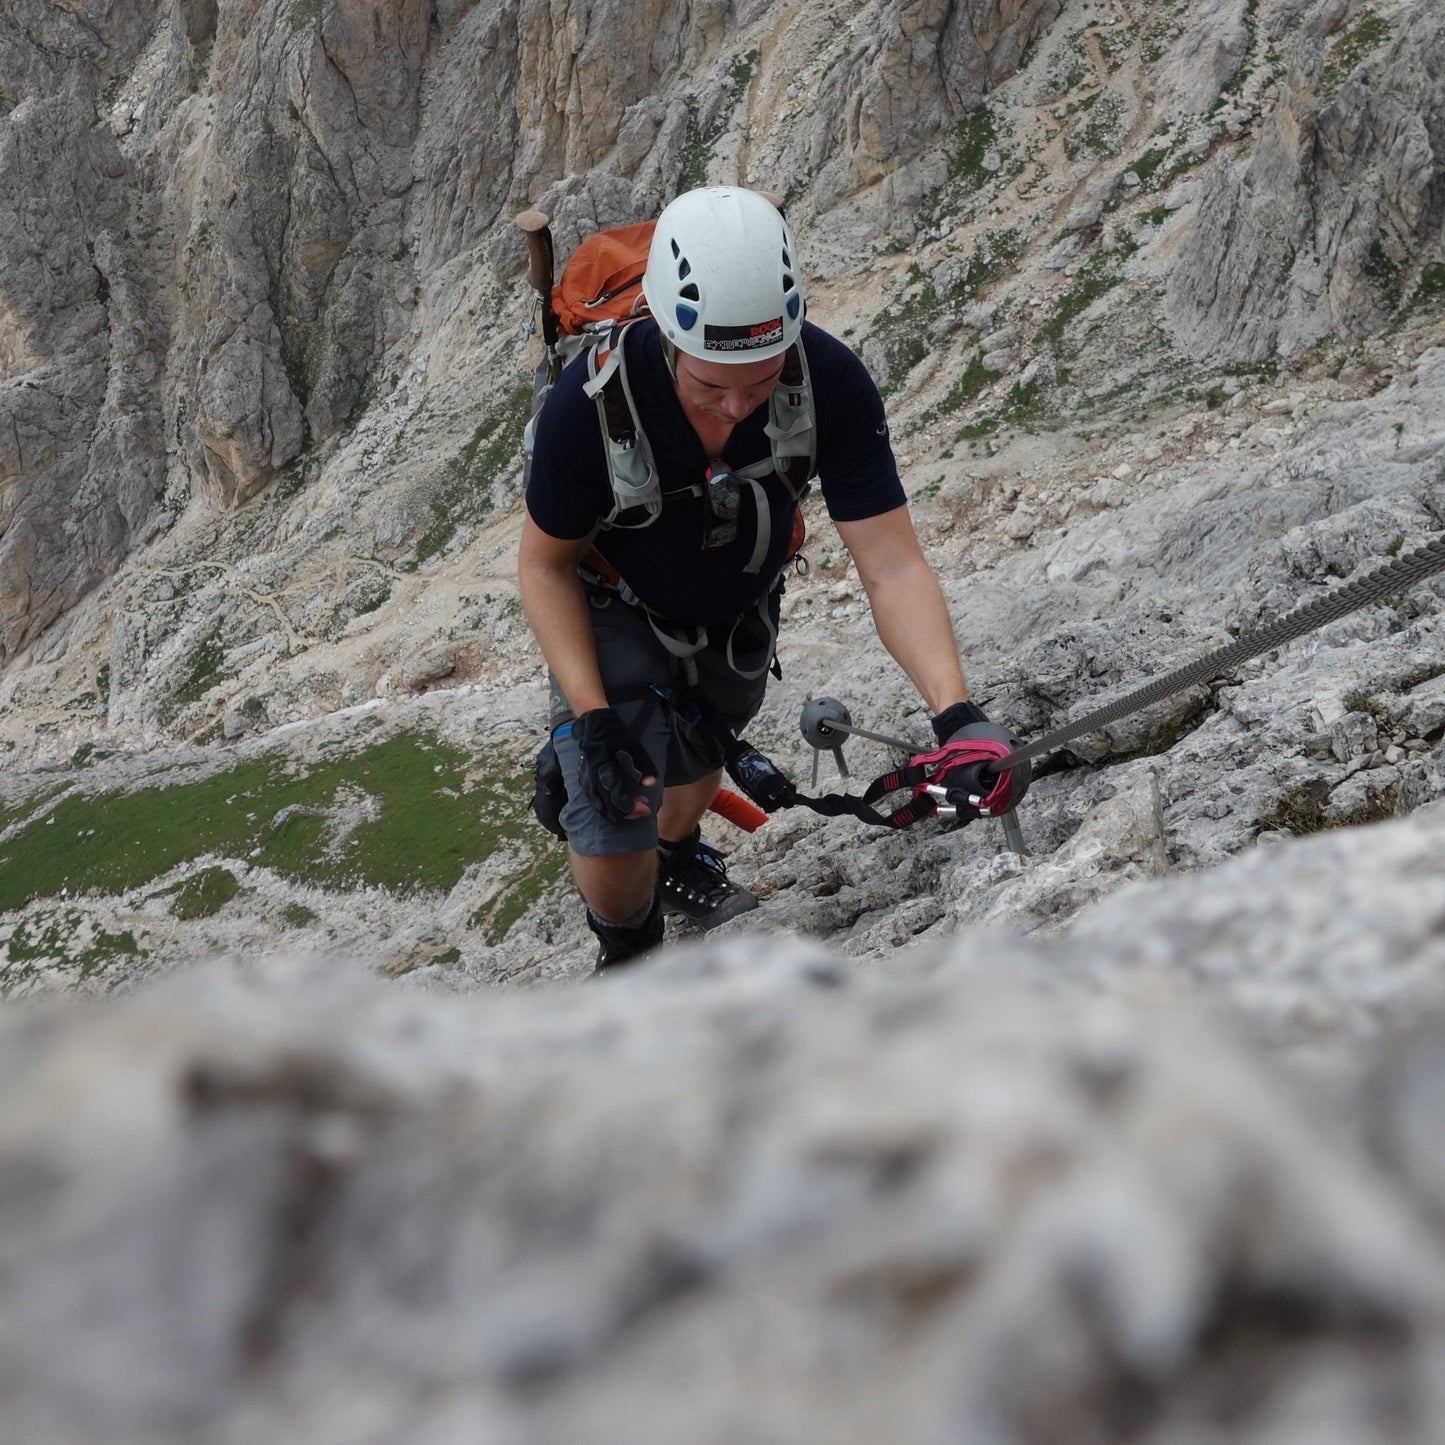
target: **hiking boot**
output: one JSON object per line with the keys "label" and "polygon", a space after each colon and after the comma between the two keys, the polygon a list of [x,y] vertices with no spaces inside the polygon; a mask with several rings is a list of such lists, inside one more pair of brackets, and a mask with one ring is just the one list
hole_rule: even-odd
{"label": "hiking boot", "polygon": [[660,898],[655,893],[648,909],[639,923],[611,923],[596,916],[589,907],[585,910],[588,928],[599,938],[599,948],[594,971],[598,972],[634,960],[660,943],[664,932],[664,915]]}
{"label": "hiking boot", "polygon": [[700,837],[700,830],[695,830],[691,838],[676,844],[659,843],[658,893],[666,911],[682,914],[703,929],[709,929],[756,908],[759,903],[752,893],[727,879],[723,855]]}

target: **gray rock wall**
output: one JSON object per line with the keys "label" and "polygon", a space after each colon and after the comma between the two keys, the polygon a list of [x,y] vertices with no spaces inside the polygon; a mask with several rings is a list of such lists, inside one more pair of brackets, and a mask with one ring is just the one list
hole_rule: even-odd
{"label": "gray rock wall", "polygon": [[1439,1378],[1445,1310],[1445,1176],[1436,1122],[1441,1079],[1440,812],[1281,849],[1198,879],[1135,886],[1051,946],[980,932],[861,968],[798,939],[694,944],[603,983],[443,997],[365,977],[335,961],[214,964],[105,1005],[0,1010],[1,1251],[8,1307],[0,1321],[8,1445],[103,1438],[117,1445],[208,1445],[250,1439],[478,1445],[770,1440],[1017,1445],[1228,1438],[1243,1445],[1425,1445],[1445,1433]]}
{"label": "gray rock wall", "polygon": [[[0,148],[9,190],[26,198],[0,221],[0,481],[0,662],[15,655],[195,497],[220,510],[239,508],[353,421],[373,393],[427,350],[453,276],[495,267],[513,277],[521,256],[506,223],[513,212],[539,199],[555,211],[564,249],[587,230],[653,211],[681,185],[696,183],[727,136],[744,179],[808,198],[815,209],[886,180],[891,207],[915,203],[930,172],[910,173],[911,162],[1016,64],[1026,43],[1057,11],[1056,0],[952,8],[874,3],[840,30],[833,16],[718,3],[444,5],[353,0],[128,3],[74,9],[24,3],[0,18]],[[795,81],[823,60],[828,73],[801,97]],[[890,209],[877,224],[907,231],[909,220]],[[418,309],[423,292],[443,299],[440,308]]]}
{"label": "gray rock wall", "polygon": [[[1288,48],[1289,75],[1279,102],[1262,126],[1252,155],[1243,167],[1221,158],[1210,174],[1193,228],[1170,275],[1165,310],[1184,342],[1198,352],[1248,362],[1299,353],[1332,333],[1359,339],[1385,326],[1419,283],[1426,268],[1445,264],[1441,238],[1445,220],[1445,21],[1437,7],[1418,6],[1393,12],[1389,21],[1344,7],[1327,8]],[[1356,70],[1349,67],[1363,36],[1379,44]]]}

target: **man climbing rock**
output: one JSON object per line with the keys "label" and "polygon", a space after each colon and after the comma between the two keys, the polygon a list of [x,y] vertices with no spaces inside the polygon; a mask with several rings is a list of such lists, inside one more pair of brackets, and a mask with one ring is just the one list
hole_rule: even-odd
{"label": "man climbing rock", "polygon": [[[928,705],[940,744],[961,736],[1008,740],[970,700],[946,603],[912,528],[877,386],[845,345],[806,320],[795,242],[785,218],[770,198],[742,188],[708,187],[683,194],[663,210],[653,235],[641,287],[651,316],[628,324],[610,354],[565,368],[538,418],[519,557],[521,600],[552,677],[552,736],[567,796],[560,820],[589,925],[600,941],[598,968],[625,962],[661,941],[665,911],[709,928],[757,906],[754,896],[727,877],[721,856],[700,837],[700,821],[720,784],[726,731],[740,732],[760,707],[774,657],[784,567],[795,549],[798,496],[815,473],[831,519],[857,568],[879,637]],[[1015,802],[1028,783],[1015,779]]]}

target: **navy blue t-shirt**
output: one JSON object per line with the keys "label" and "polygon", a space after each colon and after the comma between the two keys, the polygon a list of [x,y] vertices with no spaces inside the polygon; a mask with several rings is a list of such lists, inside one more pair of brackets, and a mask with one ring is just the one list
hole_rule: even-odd
{"label": "navy blue t-shirt", "polygon": [[[703,548],[707,520],[702,496],[666,494],[703,483],[709,458],[683,412],[666,368],[656,323],[647,320],[626,329],[628,379],[667,499],[657,520],[643,528],[605,528],[593,543],[647,605],[663,617],[685,624],[717,625],[742,615],[774,581],[786,558],[795,504],[782,482],[772,473],[762,480],[770,505],[773,528],[767,556],[757,575],[744,572],[757,540],[756,496],[745,484],[737,539],[723,546]],[[808,322],[801,332],[812,384],[819,486],[834,521],[858,521],[895,509],[906,501],[891,448],[882,400],[867,370],[844,344]],[[584,538],[612,511],[613,501],[597,405],[582,389],[588,375],[584,358],[565,367],[539,417],[526,504],[534,523],[552,538]],[[769,409],[766,401],[734,428],[721,458],[737,469],[772,457],[765,430]]]}

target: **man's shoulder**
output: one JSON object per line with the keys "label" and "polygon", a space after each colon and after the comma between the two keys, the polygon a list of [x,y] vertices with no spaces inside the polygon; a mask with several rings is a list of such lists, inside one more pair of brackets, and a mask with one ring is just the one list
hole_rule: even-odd
{"label": "man's shoulder", "polygon": [[822,327],[805,320],[801,332],[801,338],[811,372],[820,379],[833,376],[850,379],[866,376],[867,370],[863,363],[846,343]]}

